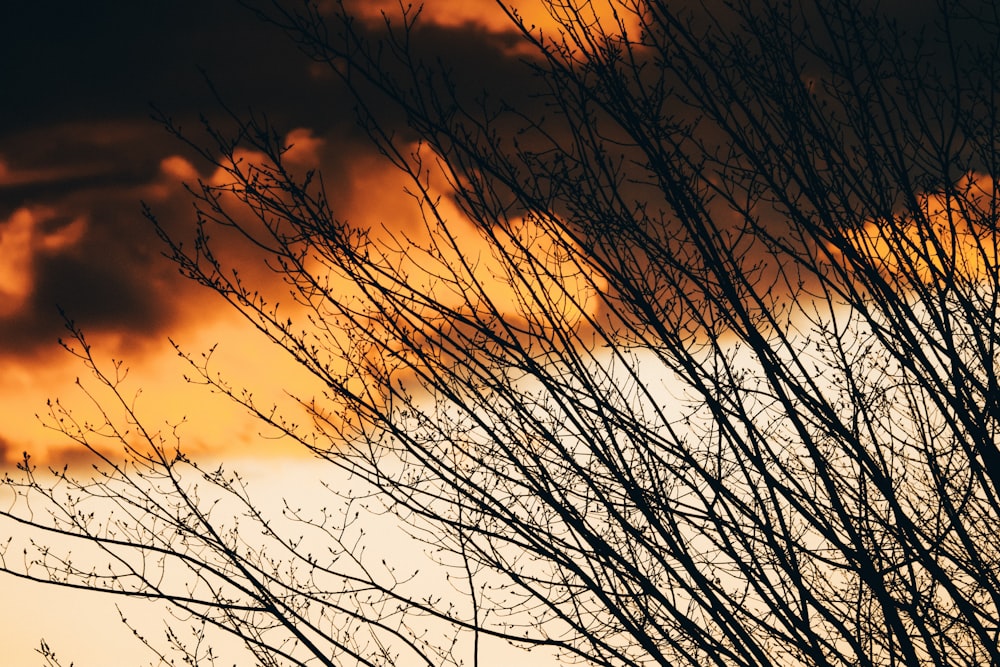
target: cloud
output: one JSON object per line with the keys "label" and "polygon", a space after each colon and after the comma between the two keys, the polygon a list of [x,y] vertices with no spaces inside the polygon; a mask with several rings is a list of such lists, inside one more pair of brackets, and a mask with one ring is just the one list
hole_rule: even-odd
{"label": "cloud", "polygon": [[9,317],[21,309],[36,287],[35,269],[40,260],[57,255],[62,251],[73,247],[79,242],[88,224],[83,216],[67,220],[50,209],[36,207],[18,209],[6,220],[0,222],[0,318]]}
{"label": "cloud", "polygon": [[[217,296],[179,275],[175,266],[162,256],[163,245],[141,213],[140,200],[148,201],[166,231],[189,239],[196,217],[184,185],[214,178],[213,166],[148,118],[151,100],[203,146],[211,143],[198,118],[202,112],[225,134],[234,125],[197,70],[204,67],[229,109],[244,117],[251,109],[265,114],[290,147],[285,159],[297,170],[320,168],[335,216],[358,226],[385,226],[386,233],[416,230],[421,222],[396,172],[377,153],[354,123],[354,109],[342,85],[333,78],[318,78],[284,35],[234,4],[181,1],[114,7],[109,3],[77,4],[58,11],[36,3],[20,3],[0,29],[0,61],[21,63],[1,72],[0,89],[10,92],[0,132],[0,358],[0,434],[18,452],[33,445],[56,452],[52,434],[34,430],[32,415],[52,396],[69,395],[80,364],[57,348],[56,339],[65,334],[57,307],[61,307],[83,327],[100,355],[126,358],[136,369],[136,382],[165,403],[180,402],[190,388],[167,389],[161,374],[180,373],[166,336],[192,341],[190,350],[219,341],[238,352],[219,368],[225,372],[247,371],[273,386],[302,386],[274,360],[265,365],[247,364],[263,358],[250,348],[263,345]],[[421,59],[450,61],[460,94],[470,98],[483,89],[518,105],[535,104],[525,66],[510,52],[511,37],[502,20],[487,4],[429,3],[418,45]],[[224,253],[267,289],[288,291],[247,246],[220,233]],[[253,428],[219,419],[235,436],[227,439],[224,429],[205,431],[218,447],[242,446],[254,436]],[[386,114],[387,130],[406,141],[411,135],[403,115]],[[365,27],[375,38],[382,28],[374,21]]]}
{"label": "cloud", "polygon": [[[614,0],[577,0],[568,2],[548,3],[526,0],[506,3],[527,28],[535,32],[540,32],[549,37],[553,37],[565,30],[564,22],[579,17],[589,26],[600,25],[608,34],[617,34],[621,31],[618,22],[620,18],[629,32],[638,32],[638,18],[632,13],[622,8],[621,3]],[[493,0],[431,0],[421,4],[421,20],[445,28],[462,28],[477,27],[492,33],[514,33],[518,30],[511,17]],[[396,0],[348,0],[345,5],[349,12],[373,23],[382,22],[384,17],[395,18],[400,15],[400,3]],[[336,4],[328,1],[327,5]]]}
{"label": "cloud", "polygon": [[0,318],[18,310],[30,292],[32,281],[31,263],[33,252],[33,231],[35,224],[35,217],[29,209],[19,209],[7,220],[0,223]]}
{"label": "cloud", "polygon": [[63,329],[57,310],[60,306],[84,326],[98,330],[121,329],[144,337],[156,332],[177,309],[171,294],[182,296],[185,290],[173,292],[166,283],[175,282],[173,269],[159,257],[156,234],[142,218],[139,205],[140,188],[107,186],[83,189],[48,198],[48,203],[22,206],[0,223],[0,276],[4,281],[0,293],[0,356],[33,354],[52,345]]}
{"label": "cloud", "polygon": [[199,173],[193,164],[182,156],[178,155],[171,155],[162,159],[160,163],[160,171],[166,176],[172,180],[182,182],[194,182],[199,178]]}
{"label": "cloud", "polygon": [[312,129],[299,127],[291,130],[285,138],[284,142],[288,149],[283,156],[284,161],[294,166],[315,169],[321,165],[322,151],[326,143],[325,139],[316,136]]}
{"label": "cloud", "polygon": [[[922,285],[941,285],[944,280],[963,289],[978,283],[990,284],[1000,242],[993,205],[996,200],[993,178],[986,174],[969,172],[952,184],[950,193],[932,190],[918,194],[916,210],[907,210],[890,220],[870,220],[850,235],[853,248],[867,261],[906,289],[918,289]],[[827,246],[835,262],[840,262],[843,254],[835,248]]]}

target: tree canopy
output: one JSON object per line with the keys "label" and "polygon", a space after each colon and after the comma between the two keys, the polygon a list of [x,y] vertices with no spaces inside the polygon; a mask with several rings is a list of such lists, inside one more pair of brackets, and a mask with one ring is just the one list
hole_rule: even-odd
{"label": "tree canopy", "polygon": [[[417,8],[402,7],[378,25],[357,20],[343,3],[300,4],[275,1],[250,5],[349,91],[365,134],[404,176],[424,225],[403,235],[342,220],[321,173],[301,170],[287,159],[291,147],[263,115],[240,115],[197,136],[160,119],[222,174],[190,186],[198,216],[189,238],[160,226],[166,250],[182,272],[218,294],[321,383],[316,396],[287,387],[311,418],[299,424],[213,373],[208,357],[190,356],[195,380],[223,391],[349,480],[324,509],[287,507],[281,521],[262,514],[236,474],[201,468],[168,438],[147,430],[129,400],[106,409],[106,424],[83,425],[54,403],[55,425],[88,448],[100,437],[120,441],[126,459],[105,454],[92,479],[55,471],[55,482],[26,465],[4,483],[20,500],[2,514],[97,548],[87,566],[39,544],[27,561],[0,552],[2,570],[44,581],[167,600],[197,622],[234,634],[265,664],[480,664],[481,641],[497,639],[558,652],[564,661],[598,665],[971,665],[1000,663],[1000,484],[998,157],[1000,15],[992,2],[943,2],[925,23],[853,0],[749,1],[701,5],[654,0],[544,1],[560,30],[540,31],[506,7],[523,65],[523,88],[499,99],[432,54]],[[428,546],[428,568],[458,592],[440,596],[423,577],[364,546],[364,522],[386,510]],[[232,238],[251,244],[281,282],[246,274],[226,258]],[[114,390],[119,378],[98,363],[80,331],[67,344]],[[169,637],[167,643],[194,661],[202,649]]]}

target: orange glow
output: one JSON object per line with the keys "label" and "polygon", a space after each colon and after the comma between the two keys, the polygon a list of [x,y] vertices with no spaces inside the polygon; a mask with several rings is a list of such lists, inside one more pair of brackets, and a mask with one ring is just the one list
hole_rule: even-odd
{"label": "orange glow", "polygon": [[198,177],[198,173],[195,167],[188,161],[184,157],[173,155],[163,159],[160,163],[160,169],[163,174],[169,178],[178,181],[186,181],[195,182]]}
{"label": "orange glow", "polygon": [[30,291],[32,282],[31,265],[34,241],[34,230],[39,215],[31,210],[22,208],[18,210],[6,221],[0,224],[0,315],[8,315],[18,310]]}
{"label": "orange glow", "polygon": [[993,198],[993,181],[989,176],[970,174],[956,185],[958,197],[949,197],[941,193],[928,193],[920,198],[922,221],[897,220],[888,225],[868,222],[852,236],[856,248],[888,275],[900,276],[904,282],[914,279],[925,284],[945,280],[959,280],[973,282],[984,279],[1000,262],[1000,240],[995,222],[989,223],[987,211],[979,210],[980,202],[988,204]]}
{"label": "orange glow", "polygon": [[[588,267],[578,266],[581,256],[571,242],[557,234],[552,223],[532,218],[516,218],[496,227],[496,240],[489,241],[454,201],[454,192],[443,173],[427,166],[441,164],[440,157],[413,145],[410,152],[420,153],[428,181],[427,200],[435,202],[434,211],[420,209],[409,177],[384,161],[372,159],[355,165],[351,191],[357,195],[348,208],[352,225],[372,230],[372,238],[385,254],[379,259],[392,263],[416,285],[425,284],[427,295],[451,308],[462,308],[469,296],[465,291],[459,292],[454,284],[435,279],[452,270],[458,280],[481,285],[485,295],[504,316],[524,319],[532,317],[531,304],[536,297],[548,302],[547,311],[559,314],[565,326],[576,326],[584,315],[594,315],[598,307],[598,292],[606,288],[606,283]],[[411,243],[416,251],[410,254],[391,251]],[[439,217],[447,231],[438,226],[435,216]],[[426,256],[423,251],[432,248],[435,254]],[[378,198],[369,197],[372,192],[380,193]]]}
{"label": "orange glow", "polygon": [[23,207],[14,211],[8,219],[0,222],[0,316],[9,316],[17,312],[32,291],[35,278],[33,268],[35,256],[39,253],[52,253],[74,246],[81,238],[87,226],[85,217],[78,217],[51,230],[45,229],[45,224],[54,221],[58,222],[56,212],[50,208],[40,207]]}
{"label": "orange glow", "polygon": [[[385,262],[419,292],[448,307],[467,311],[483,301],[471,291],[480,284],[484,297],[505,317],[518,322],[537,317],[535,299],[545,303],[547,324],[574,327],[596,312],[603,282],[579,262],[573,245],[553,231],[552,221],[520,218],[508,221],[495,240],[487,240],[456,203],[446,177],[436,168],[429,173],[427,201],[435,201],[435,211],[420,208],[409,177],[384,160],[372,157],[357,159],[349,172],[348,193],[333,213],[353,227],[370,230],[371,260]],[[309,423],[304,409],[284,393],[289,390],[305,401],[322,394],[325,386],[290,359],[284,350],[264,339],[215,295],[205,290],[196,294],[183,320],[163,335],[159,344],[137,350],[124,332],[85,332],[97,358],[107,368],[112,357],[125,358],[131,371],[123,387],[126,397],[136,397],[137,414],[147,427],[171,440],[173,425],[186,421],[179,431],[183,450],[202,457],[229,456],[252,449],[255,455],[304,454],[289,443],[265,438],[267,428],[231,401],[183,381],[182,374],[194,374],[165,341],[168,334],[195,358],[218,342],[209,370],[235,389],[251,388],[256,404],[265,410],[275,403],[293,422]],[[32,415],[44,411],[47,398],[59,398],[82,419],[100,422],[103,416],[73,382],[80,375],[87,389],[99,387],[76,359],[53,348],[51,358],[16,360],[3,366],[0,389],[5,424],[1,436],[10,444],[8,459],[28,449],[36,462],[57,464],[80,456],[64,436],[43,427]],[[44,212],[24,210],[17,213],[3,239],[6,296],[12,309],[30,288],[30,254],[38,249],[71,248],[85,230],[83,218],[44,236],[34,231]],[[286,283],[263,263],[260,251],[228,229],[209,230],[224,266],[236,267],[251,289],[259,290],[292,323],[292,331],[310,330],[305,307],[290,300]],[[173,155],[161,159],[159,172],[140,194],[156,208],[183,196],[181,181],[192,183],[200,174],[184,157]],[[323,140],[306,128],[298,128],[285,137],[289,167],[303,169],[322,167]],[[363,296],[355,284],[317,257],[306,265],[341,301]],[[349,347],[348,332],[334,328],[323,342],[329,349],[328,365],[332,373],[346,373],[349,362],[337,357]],[[249,229],[263,229],[231,191],[222,199]],[[263,155],[246,151],[237,156],[243,168],[262,163]],[[216,186],[233,182],[231,177],[219,169],[203,179]],[[438,156],[423,151],[423,165],[438,165]],[[110,407],[116,399],[101,389],[95,395]],[[101,450],[113,455],[122,445],[111,440]],[[122,414],[111,413],[113,423],[124,423]]]}
{"label": "orange glow", "polygon": [[[178,443],[183,451],[202,460],[233,456],[300,456],[306,453],[288,443],[274,439],[276,434],[228,398],[186,381],[183,375],[194,376],[191,367],[166,345],[128,363],[128,375],[120,386],[122,397],[132,404],[145,430],[163,438],[169,448]],[[90,460],[83,449],[50,427],[55,419],[47,412],[46,401],[58,399],[78,421],[100,426],[105,418],[93,401],[98,400],[115,427],[124,428],[130,423],[121,404],[74,358],[58,349],[49,360],[6,361],[0,368],[0,406],[5,415],[0,450],[9,466],[25,451],[32,455],[32,463],[57,466]],[[216,343],[209,369],[237,389],[245,386],[254,390],[254,398],[263,409],[276,404],[282,413],[300,424],[308,420],[303,410],[284,392],[289,389],[306,398],[321,390],[315,379],[288,359],[284,352],[248,330],[245,320],[233,316],[176,337],[183,350],[197,360]],[[115,334],[88,336],[100,369],[110,372],[113,357],[124,345]],[[122,444],[113,439],[93,438],[98,450],[114,459],[122,452]],[[146,450],[141,440],[129,439],[132,444]]]}
{"label": "orange glow", "polygon": [[[630,33],[637,33],[640,23],[636,12],[628,8],[635,4],[618,0],[573,0],[556,2],[551,0],[517,0],[503,3],[533,33],[540,33],[549,39],[566,31],[567,26],[584,25],[592,30],[598,25],[608,35],[620,35],[623,27]],[[510,17],[498,5],[496,0],[426,0],[422,3],[413,3],[414,8],[422,4],[421,20],[445,27],[456,28],[472,25],[493,33],[511,32],[515,30]],[[350,0],[344,3],[350,13],[370,21],[382,21],[384,16],[392,19],[400,15],[400,3],[396,0]],[[572,18],[577,12],[580,19]]]}

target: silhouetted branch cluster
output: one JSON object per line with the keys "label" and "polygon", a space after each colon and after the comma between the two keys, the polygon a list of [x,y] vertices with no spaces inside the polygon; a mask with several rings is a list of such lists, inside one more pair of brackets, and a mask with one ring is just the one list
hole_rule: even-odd
{"label": "silhouetted branch cluster", "polygon": [[[708,11],[655,0],[614,0],[615,14],[596,18],[600,3],[548,2],[564,30],[546,35],[510,16],[524,38],[529,106],[469,94],[442,63],[424,58],[419,11],[408,9],[374,29],[343,10],[276,2],[255,7],[354,94],[360,122],[386,158],[406,175],[424,227],[406,237],[339,220],[318,176],[285,165],[282,135],[260,118],[233,117],[235,133],[216,130],[201,153],[227,176],[192,188],[200,216],[193,244],[163,235],[180,271],[217,292],[324,385],[324,394],[299,398],[312,422],[294,425],[191,358],[197,380],[219,389],[353,480],[355,492],[335,488],[331,510],[285,508],[280,531],[235,475],[204,469],[146,430],[127,400],[100,425],[79,425],[56,403],[52,423],[88,448],[104,436],[126,447],[126,463],[106,455],[91,482],[56,472],[54,484],[25,467],[6,484],[23,501],[3,514],[99,550],[84,569],[39,541],[24,562],[8,547],[2,569],[29,578],[166,600],[195,620],[234,633],[266,664],[477,664],[483,637],[548,648],[586,664],[853,665],[1000,663],[1000,506],[997,174],[998,16],[992,2],[946,3],[936,23],[913,32],[852,0],[738,2]],[[364,518],[384,509],[408,526],[455,591],[439,597],[418,574],[396,571],[362,545]],[[244,279],[211,234],[235,232],[255,246],[291,292],[295,304],[273,306],[268,288]],[[73,331],[86,364],[97,367],[79,332]],[[88,507],[112,505],[112,519]],[[97,377],[115,391],[114,373]]]}

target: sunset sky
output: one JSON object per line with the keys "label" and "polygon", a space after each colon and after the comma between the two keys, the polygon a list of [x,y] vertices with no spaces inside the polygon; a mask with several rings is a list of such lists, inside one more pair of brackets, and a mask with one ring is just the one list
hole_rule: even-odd
{"label": "sunset sky", "polygon": [[[200,113],[217,120],[222,117],[202,70],[233,110],[266,113],[275,126],[285,129],[302,165],[321,168],[338,217],[356,225],[412,230],[420,220],[402,190],[404,183],[355,127],[351,102],[331,74],[302,56],[284,35],[233,0],[12,4],[5,6],[0,24],[0,89],[5,93],[0,112],[0,460],[12,461],[28,449],[40,460],[70,456],[59,438],[41,428],[33,415],[58,396],[72,405],[73,381],[84,369],[55,344],[63,332],[59,306],[86,331],[100,359],[123,358],[132,370],[130,389],[144,391],[146,408],[160,420],[190,419],[188,448],[259,447],[254,427],[220,402],[201,396],[193,402],[179,378],[184,368],[166,341],[169,336],[193,353],[219,342],[218,363],[280,386],[286,368],[217,297],[183,279],[161,255],[162,245],[141,213],[140,202],[147,202],[168,230],[188,230],[195,217],[182,183],[212,176],[208,167],[149,117],[152,104],[197,136]],[[457,84],[529,105],[525,68],[508,20],[492,0],[434,0],[423,8],[424,46],[453,65]],[[347,4],[377,30],[383,10],[399,11],[395,0],[353,0]],[[552,21],[534,2],[517,3],[526,22],[551,31]],[[905,20],[919,25],[922,5],[895,1],[882,4],[891,13],[906,3]]]}
{"label": "sunset sky", "polygon": [[[270,439],[260,437],[260,426],[225,401],[184,384],[185,367],[168,342],[168,336],[195,354],[219,342],[217,369],[264,392],[299,385],[300,375],[215,296],[185,280],[161,254],[162,245],[141,213],[141,200],[149,204],[168,229],[183,230],[195,220],[182,182],[212,177],[210,169],[150,118],[152,103],[186,128],[198,130],[200,113],[218,120],[220,111],[204,78],[208,76],[233,110],[259,110],[288,132],[304,165],[321,167],[341,217],[356,223],[403,229],[418,224],[398,175],[376,156],[354,124],[353,108],[330,75],[301,56],[284,36],[232,0],[152,0],[148,2],[13,2],[0,8],[0,459],[9,467],[26,450],[39,465],[71,463],[81,454],[65,437],[43,427],[35,415],[44,412],[47,400],[58,398],[81,415],[91,414],[87,399],[73,383],[78,376],[88,383],[85,367],[56,344],[65,334],[58,307],[83,328],[99,360],[124,359],[131,371],[124,391],[139,392],[138,410],[155,429],[187,419],[183,444],[190,452],[230,460],[288,454]],[[2,637],[10,664],[37,664],[38,637],[48,637],[62,657],[79,665],[104,664],[110,649],[128,664],[144,655],[118,621],[112,600],[36,588],[6,578],[0,582]],[[436,49],[463,69],[457,73],[499,95],[517,95],[523,73],[502,16],[490,0],[429,2],[423,18]],[[359,13],[377,27],[380,7],[397,8],[397,2],[359,0]],[[288,482],[276,467],[275,486]],[[540,26],[544,17],[525,15]]]}
{"label": "sunset sky", "polygon": [[[100,363],[122,358],[131,371],[123,388],[151,429],[166,429],[186,418],[181,434],[185,449],[201,457],[218,458],[258,476],[261,493],[275,497],[290,487],[309,494],[300,476],[307,459],[261,434],[261,426],[227,401],[183,382],[186,369],[167,339],[196,355],[218,342],[215,367],[236,385],[245,383],[280,400],[284,389],[308,387],[308,379],[246,325],[219,297],[187,281],[161,254],[163,247],[140,208],[145,201],[168,230],[189,230],[195,216],[183,183],[212,178],[212,169],[150,118],[152,105],[197,134],[202,114],[216,121],[223,118],[206,76],[232,110],[266,113],[296,147],[289,156],[304,166],[321,168],[338,217],[357,225],[412,231],[421,224],[399,174],[375,153],[356,126],[352,104],[331,75],[302,56],[280,31],[264,24],[234,0],[152,0],[148,2],[7,2],[0,12],[0,340],[0,461],[9,469],[26,452],[41,466],[79,463],[82,450],[38,421],[49,399],[59,399],[80,417],[95,417],[94,408],[75,382],[79,376],[87,389],[96,387],[82,364],[56,344],[65,334],[59,307],[83,329]],[[105,665],[110,651],[125,665],[149,658],[118,619],[114,600],[34,586],[7,577],[0,582],[0,635],[10,664],[38,664],[38,639],[44,636],[69,664]],[[437,0],[427,3],[422,19],[431,57],[441,56],[455,64],[457,80],[526,103],[525,66],[506,18],[492,0]],[[381,26],[381,10],[399,11],[396,0],[353,0],[352,8],[375,31]],[[530,3],[522,3],[525,21],[545,29],[552,21]],[[143,617],[144,606],[123,606],[133,620]]]}
{"label": "sunset sky", "polygon": [[[141,213],[140,200],[148,203],[168,229],[185,229],[195,219],[182,182],[212,177],[208,167],[149,117],[153,104],[187,129],[199,130],[199,113],[218,120],[220,113],[202,70],[233,110],[265,112],[274,124],[286,130],[303,164],[322,168],[338,216],[356,224],[405,229],[417,223],[400,179],[372,150],[354,126],[353,108],[330,74],[301,56],[281,33],[230,0],[206,3],[183,0],[136,3],[15,3],[3,9],[0,129],[0,456],[9,463],[28,449],[38,461],[57,462],[73,455],[59,435],[42,429],[35,417],[50,397],[84,409],[72,385],[85,369],[55,343],[65,333],[58,311],[60,307],[83,328],[100,359],[123,358],[131,369],[129,390],[144,390],[140,407],[156,421],[190,419],[187,446],[193,450],[260,449],[254,426],[225,404],[202,395],[193,399],[179,377],[185,368],[166,341],[169,336],[194,353],[220,342],[219,363],[278,386],[288,381],[286,364],[262,345],[218,298],[184,280],[160,254],[162,246]],[[439,54],[458,65],[458,80],[474,81],[499,96],[519,96],[524,70],[501,11],[489,0],[428,2],[422,19]],[[378,27],[381,8],[398,10],[397,2],[357,1],[358,14]],[[525,20],[545,27],[545,16],[526,7]]]}
{"label": "sunset sky", "polygon": [[[85,416],[94,410],[76,383],[78,376],[90,387],[82,362],[60,348],[56,340],[66,335],[60,308],[84,330],[100,363],[121,358],[131,370],[122,392],[132,397],[148,425],[164,429],[183,420],[182,445],[197,456],[249,463],[258,472],[273,471],[275,489],[303,472],[306,459],[261,431],[261,425],[226,400],[183,381],[186,367],[169,340],[195,355],[218,344],[213,367],[236,386],[252,386],[259,396],[281,402],[288,387],[308,394],[311,381],[218,296],[180,276],[141,208],[145,201],[165,229],[182,237],[196,220],[186,184],[215,178],[212,167],[150,118],[154,106],[196,137],[202,136],[201,115],[226,128],[226,120],[208,80],[232,111],[265,114],[294,147],[286,157],[296,167],[320,169],[336,216],[356,226],[415,233],[421,223],[401,175],[376,152],[358,126],[348,93],[327,69],[303,57],[285,35],[234,0],[176,0],[59,2],[10,1],[0,9],[0,464],[8,469],[27,451],[42,466],[79,462],[81,451],[37,419],[54,398]],[[457,84],[534,109],[520,41],[494,0],[427,0],[422,19],[421,55],[450,62]],[[87,600],[54,603],[25,587],[0,578],[0,599],[24,599],[16,611],[8,605],[6,628],[17,627],[15,655],[30,656],[46,623],[64,627]],[[382,11],[399,12],[398,0],[344,0],[373,33],[381,29]],[[917,27],[930,4],[892,0],[882,5]],[[103,649],[83,640],[64,657],[95,666]],[[519,4],[526,23],[553,31],[553,21],[528,0]],[[281,284],[248,254],[244,258],[256,278]],[[96,615],[76,635],[102,631]],[[459,211],[443,207],[461,226]],[[594,1],[597,13],[607,0]]]}

